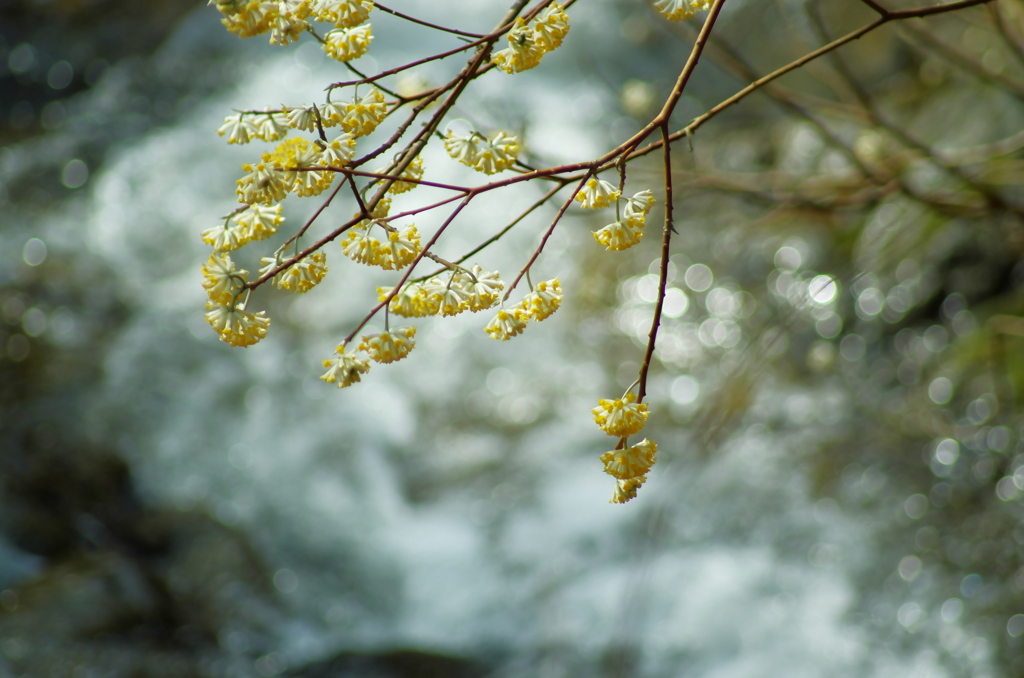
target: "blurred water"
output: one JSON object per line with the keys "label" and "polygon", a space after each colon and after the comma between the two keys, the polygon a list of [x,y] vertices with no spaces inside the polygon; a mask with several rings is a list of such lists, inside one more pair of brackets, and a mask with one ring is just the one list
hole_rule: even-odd
{"label": "blurred water", "polygon": [[[591,238],[582,225],[570,222],[558,232],[539,270],[562,278],[567,307],[511,342],[498,344],[484,336],[482,315],[421,322],[416,351],[396,366],[376,366],[360,385],[340,391],[318,381],[319,364],[375,300],[374,288],[391,279],[345,260],[336,244],[327,247],[331,273],[319,288],[294,302],[259,292],[251,307],[268,308],[274,324],[266,341],[243,351],[220,343],[203,320],[199,268],[208,251],[197,235],[234,206],[233,186],[241,165],[261,153],[259,146],[227,147],[214,132],[230,109],[319,101],[322,84],[345,77],[308,45],[255,59],[234,87],[196,104],[194,112],[117,150],[101,171],[89,176],[84,199],[60,208],[39,231],[54,250],[86,249],[110,264],[132,316],[107,350],[102,389],[90,397],[91,439],[117,441],[148,501],[185,510],[199,505],[249,537],[268,565],[283,606],[263,613],[270,640],[256,642],[251,619],[229,619],[221,632],[225,652],[250,661],[275,650],[293,667],[344,649],[420,647],[484,658],[503,676],[629,675],[714,677],[944,675],[932,655],[896,657],[874,652],[860,627],[844,616],[854,595],[845,573],[868,527],[808,498],[807,480],[790,459],[805,441],[750,427],[707,464],[688,455],[689,433],[651,422],[649,436],[660,441],[659,461],[639,499],[623,507],[606,503],[612,487],[596,459],[606,443],[588,416],[595,400],[619,388],[578,323],[574,299],[583,281],[575,251]],[[518,76],[512,91],[501,73],[484,79],[457,113],[483,126],[512,126],[528,110],[528,139],[550,159],[578,159],[601,149],[615,115],[599,110],[610,94],[592,79],[563,80],[585,70],[589,42],[574,33],[544,71]],[[525,187],[474,202],[439,249],[454,257],[535,195]],[[383,69],[431,47],[432,34],[381,18],[371,55]],[[548,215],[529,222],[479,262],[511,279]],[[428,178],[442,182],[470,179],[435,147],[426,154]],[[460,16],[472,30],[485,28],[494,16],[482,3]],[[287,227],[302,223],[316,201],[286,207]],[[573,29],[591,37],[603,30],[599,17]],[[431,189],[420,188],[395,206],[428,200]],[[439,83],[448,71],[433,65],[423,77]],[[420,3],[412,12],[441,11],[437,3]],[[424,217],[417,224],[429,232],[440,217]],[[335,205],[334,221],[355,210]],[[255,663],[260,676],[275,672]]]}

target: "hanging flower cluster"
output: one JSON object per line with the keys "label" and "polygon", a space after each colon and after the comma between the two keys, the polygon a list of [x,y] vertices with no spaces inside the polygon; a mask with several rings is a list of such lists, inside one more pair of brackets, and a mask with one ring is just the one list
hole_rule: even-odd
{"label": "hanging flower cluster", "polygon": [[360,375],[368,372],[370,368],[369,363],[357,357],[355,353],[345,353],[345,345],[339,345],[336,350],[337,357],[323,361],[323,366],[329,368],[327,372],[320,377],[324,381],[337,384],[338,388],[346,387],[361,380]]}
{"label": "hanging flower cluster", "polygon": [[537,67],[546,53],[558,47],[569,30],[568,16],[561,5],[553,2],[537,16],[532,24],[528,25],[522,18],[517,19],[516,24],[507,34],[509,47],[494,53],[492,62],[507,73],[512,74]]}
{"label": "hanging flower cluster", "polygon": [[[341,243],[343,253],[355,262],[370,266],[376,266],[386,270],[400,270],[412,263],[419,255],[422,250],[419,233],[414,224],[409,225],[400,230],[390,225],[386,218],[390,208],[390,200],[382,200],[377,206],[371,219],[365,219],[355,224]],[[383,242],[372,234],[378,231],[382,232]]]}
{"label": "hanging flower cluster", "polygon": [[711,8],[711,0],[654,0],[654,7],[664,16],[668,19],[674,21],[686,20],[695,16],[697,11],[705,11]]}
{"label": "hanging flower cluster", "polygon": [[645,190],[626,200],[622,213],[622,218],[613,223],[606,226],[593,233],[595,239],[610,251],[619,251],[627,249],[638,243],[643,235],[646,217],[655,202],[651,190]]}
{"label": "hanging flower cluster", "polygon": [[222,252],[235,250],[253,241],[264,240],[276,233],[279,225],[284,221],[280,204],[267,207],[257,203],[249,206],[231,216],[225,218],[223,225],[204,230],[201,234],[203,242],[213,247],[215,251]]}
{"label": "hanging flower cluster", "polygon": [[624,397],[614,400],[600,399],[598,406],[592,409],[595,422],[606,434],[620,439],[619,444],[614,450],[607,452],[599,457],[605,466],[605,472],[617,479],[611,503],[624,503],[635,497],[638,489],[646,481],[646,475],[655,462],[657,446],[654,442],[646,439],[633,446],[627,446],[627,438],[639,432],[645,425],[648,415],[648,406],[636,402],[636,396],[629,391]]}
{"label": "hanging flower cluster", "polygon": [[371,24],[368,23],[354,28],[337,28],[327,33],[323,49],[330,57],[339,61],[346,62],[358,59],[366,53],[373,38],[371,30]]}
{"label": "hanging flower cluster", "polygon": [[358,348],[366,352],[373,361],[386,364],[398,361],[407,356],[416,344],[413,338],[416,332],[416,328],[411,326],[387,331],[376,334],[363,336]]}
{"label": "hanging flower cluster", "polygon": [[508,169],[515,164],[519,150],[517,138],[498,131],[489,139],[475,132],[467,136],[459,136],[449,130],[444,141],[445,147],[450,157],[469,167],[489,175]]}
{"label": "hanging flower cluster", "polygon": [[[403,172],[399,175],[399,179],[393,183],[389,189],[389,193],[394,194],[398,194],[405,193],[412,190],[418,186],[418,181],[422,179],[425,171],[424,164],[422,158],[416,156],[409,164]],[[386,170],[378,170],[377,174],[383,174]]]}
{"label": "hanging flower cluster", "polygon": [[[403,317],[452,316],[467,311],[475,313],[493,307],[498,301],[498,297],[504,286],[497,271],[490,272],[482,270],[477,264],[470,269],[460,269],[431,277],[425,281],[406,284],[389,302],[389,312]],[[389,287],[378,287],[379,301],[385,301],[395,288]]]}
{"label": "hanging flower cluster", "polygon": [[323,49],[330,56],[340,61],[350,61],[358,58],[366,52],[372,39],[370,23],[359,25],[368,19],[373,3],[365,0],[276,0],[209,0],[208,4],[216,6],[223,15],[222,22],[228,30],[244,38],[270,32],[270,44],[286,45],[296,40],[301,33],[312,28],[308,19],[334,24],[335,28],[328,32],[323,41]]}
{"label": "hanging flower cluster", "polygon": [[248,273],[244,270],[236,269],[229,254],[214,252],[202,267],[203,280],[202,284],[208,295],[205,318],[218,334],[221,340],[235,346],[248,346],[256,343],[265,336],[270,321],[262,311],[254,314],[245,311],[245,302],[239,300]]}
{"label": "hanging flower cluster", "polygon": [[529,320],[539,322],[549,317],[559,308],[562,298],[562,292],[558,278],[552,280],[541,282],[514,307],[510,309],[501,309],[485,328],[487,334],[497,340],[506,341],[524,331]]}
{"label": "hanging flower cluster", "polygon": [[[273,285],[279,289],[291,291],[298,293],[305,293],[322,281],[328,270],[326,263],[326,252],[317,252],[298,260],[289,262],[289,267],[276,274],[273,278]],[[260,271],[261,276],[268,274],[283,263],[280,251],[275,257],[265,257],[261,258],[262,267]]]}

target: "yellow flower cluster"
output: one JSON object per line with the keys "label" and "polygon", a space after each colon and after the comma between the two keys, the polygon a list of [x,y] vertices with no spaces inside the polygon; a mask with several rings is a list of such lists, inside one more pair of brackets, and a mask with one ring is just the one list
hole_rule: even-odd
{"label": "yellow flower cluster", "polygon": [[576,193],[575,200],[581,204],[581,207],[588,209],[596,209],[608,207],[615,204],[621,192],[608,182],[594,178],[592,178]]}
{"label": "yellow flower cluster", "polygon": [[599,406],[592,409],[595,421],[602,430],[610,436],[619,437],[627,437],[640,431],[645,424],[648,414],[646,404],[636,404],[636,395],[629,393],[622,398],[614,400],[599,399]]}
{"label": "yellow flower cluster", "polygon": [[623,218],[598,230],[593,233],[595,239],[610,251],[622,251],[638,243],[643,236],[646,217],[655,202],[651,190],[645,190],[626,200],[626,204],[623,210]]}
{"label": "yellow flower cluster", "polygon": [[[362,222],[351,229],[348,236],[341,244],[344,254],[355,262],[371,266],[378,266],[386,270],[400,270],[413,262],[422,250],[418,231],[413,223],[400,231],[390,226],[384,226],[384,222],[375,220],[368,222]],[[383,243],[368,233],[375,223],[385,230],[387,237]]]}
{"label": "yellow flower cluster", "polygon": [[[367,353],[370,360],[380,363],[391,363],[402,359],[415,347],[414,337],[417,329],[410,327],[398,328],[372,335],[364,335],[356,350]],[[370,371],[370,364],[353,352],[346,352],[346,344],[341,344],[336,349],[336,356],[323,361],[323,366],[329,369],[319,378],[328,383],[335,383],[340,389],[361,381],[361,375]]]}
{"label": "yellow flower cluster", "polygon": [[354,383],[361,381],[360,375],[369,371],[370,367],[369,363],[356,357],[355,353],[346,353],[343,343],[336,348],[337,357],[323,361],[323,366],[329,368],[320,378],[329,383],[336,383],[339,388],[347,387]]}
{"label": "yellow flower cluster", "polygon": [[219,303],[230,303],[241,291],[245,284],[248,271],[237,269],[228,254],[215,252],[211,254],[207,262],[202,265],[201,270],[203,277],[202,285],[211,301]]}
{"label": "yellow flower cluster", "polygon": [[623,398],[612,400],[599,399],[599,405],[591,410],[595,421],[602,430],[609,435],[620,438],[620,442],[617,449],[605,453],[599,458],[605,465],[605,472],[617,479],[611,503],[624,503],[635,497],[638,490],[646,480],[646,475],[655,462],[657,446],[654,442],[646,439],[633,446],[626,447],[626,438],[637,433],[643,428],[648,417],[647,405],[636,403],[636,396],[632,393],[627,393]]}
{"label": "yellow flower cluster", "polygon": [[531,319],[537,321],[542,321],[558,310],[563,296],[558,277],[552,280],[540,282],[522,301],[520,305]]}
{"label": "yellow flower cluster", "polygon": [[489,175],[508,169],[516,163],[519,148],[517,138],[498,132],[488,140],[480,134],[473,133],[468,136],[459,136],[449,130],[444,141],[446,150],[451,157],[467,166]]}
{"label": "yellow flower cluster", "polygon": [[516,25],[509,32],[507,36],[510,46],[495,53],[491,61],[507,73],[512,74],[536,67],[546,53],[558,47],[569,30],[569,19],[562,6],[557,3],[552,3],[536,17],[532,25],[527,25],[522,18],[517,19]]}
{"label": "yellow flower cluster", "polygon": [[356,145],[354,137],[348,133],[343,133],[330,142],[324,150],[322,157],[322,165],[334,167],[341,167],[347,165],[354,158],[355,154]]}
{"label": "yellow flower cluster", "polygon": [[301,197],[317,195],[330,186],[334,176],[333,172],[320,170],[302,171],[323,165],[322,148],[317,144],[300,137],[296,137],[287,140],[278,145],[273,153],[269,154],[269,161],[280,173],[282,180],[293,191]]}
{"label": "yellow flower cluster", "polygon": [[559,307],[563,296],[558,277],[552,280],[541,282],[514,307],[510,309],[501,309],[484,330],[490,337],[497,340],[506,341],[524,331],[528,320],[540,322],[554,313]]}
{"label": "yellow flower cluster", "polygon": [[[437,276],[423,282],[409,283],[398,292],[389,303],[389,312],[403,317],[450,316],[467,311],[476,312],[491,308],[496,302],[504,286],[497,271],[484,271],[477,264],[470,269],[457,271],[451,274],[446,282]],[[380,286],[377,290],[381,301],[386,300],[394,288]]]}
{"label": "yellow flower cluster", "polygon": [[636,445],[623,449],[614,450],[601,455],[600,459],[605,465],[605,472],[616,478],[616,483],[610,503],[625,503],[636,497],[637,492],[646,480],[646,475],[656,460],[657,445],[652,441],[645,439]]}
{"label": "yellow flower cluster", "polygon": [[358,349],[367,352],[370,358],[379,363],[390,363],[400,360],[408,355],[415,345],[413,338],[416,332],[416,327],[411,327],[398,328],[372,335],[364,335]]}
{"label": "yellow flower cluster", "polygon": [[605,466],[604,471],[616,479],[616,483],[610,503],[625,503],[636,496],[638,490],[646,480],[646,476],[656,460],[657,445],[652,441],[645,439],[636,445],[607,452],[599,457]]}
{"label": "yellow flower cluster", "polygon": [[344,131],[356,138],[372,133],[388,113],[384,94],[374,86],[370,91],[360,98],[344,104],[332,103],[325,104],[320,110],[322,124],[325,128],[340,125]]}
{"label": "yellow flower cluster", "polygon": [[265,337],[270,321],[263,311],[254,314],[245,311],[245,304],[240,302],[224,304],[208,301],[206,305],[208,311],[204,317],[218,334],[221,340],[233,346],[251,346]]}
{"label": "yellow flower cluster", "polygon": [[[421,157],[417,156],[409,164],[406,168],[399,176],[399,180],[395,181],[390,187],[389,192],[393,194],[398,194],[405,193],[412,190],[418,186],[416,182],[422,179],[425,170],[423,161]],[[387,170],[381,169],[376,172],[383,175]]]}
{"label": "yellow flower cluster", "polygon": [[[224,16],[222,22],[228,30],[244,38],[270,32],[270,44],[286,44],[297,39],[300,33],[309,28],[308,18],[335,24],[337,30],[353,29],[368,19],[373,3],[369,0],[210,0],[209,4],[216,6]],[[368,25],[361,27],[366,35],[341,40],[341,42],[352,42],[341,49],[361,51],[355,56],[340,59],[346,61],[359,56],[366,51],[370,38]],[[326,45],[324,49],[335,58],[339,58]],[[336,30],[328,34],[328,42],[330,37]],[[334,49],[338,54],[342,50]]]}
{"label": "yellow flower cluster", "polygon": [[[300,260],[290,263],[289,267],[275,275],[273,279],[273,285],[278,288],[304,294],[322,281],[328,270],[326,262],[326,252],[316,252]],[[281,260],[279,256],[261,258],[260,276],[265,275],[285,262]]]}
{"label": "yellow flower cluster", "polygon": [[202,267],[203,280],[202,284],[208,295],[206,319],[219,335],[221,340],[235,346],[248,346],[256,343],[265,336],[270,320],[262,311],[254,314],[245,311],[245,304],[237,299],[244,286],[248,271],[236,269],[228,254],[214,252]]}
{"label": "yellow flower cluster", "polygon": [[273,153],[264,153],[261,158],[262,162],[255,165],[245,164],[241,168],[248,173],[237,181],[236,193],[240,202],[252,205],[256,203],[269,204],[283,200],[290,191],[302,197],[317,195],[329,187],[333,180],[334,173],[323,168],[334,162],[344,164],[354,151],[352,139],[337,139],[338,147],[333,149],[332,154],[326,157],[320,145],[296,136],[278,145]]}
{"label": "yellow flower cluster", "polygon": [[519,307],[515,307],[509,310],[503,309],[499,310],[496,315],[483,330],[492,338],[497,340],[506,341],[512,337],[520,334],[525,330],[528,317],[525,310]]}
{"label": "yellow flower cluster", "polygon": [[241,212],[225,220],[223,225],[204,230],[201,234],[203,242],[211,246],[218,252],[226,252],[235,250],[253,241],[264,240],[277,232],[277,227],[284,221],[280,204],[268,207],[258,204],[254,204],[247,207]]}
{"label": "yellow flower cluster", "polygon": [[352,61],[363,56],[368,49],[373,38],[371,24],[367,23],[354,28],[336,28],[326,34],[323,49],[331,58],[344,62]]}
{"label": "yellow flower cluster", "polygon": [[250,37],[267,32],[271,33],[270,44],[285,44],[297,38],[298,34],[305,30],[309,25],[305,20],[310,14],[307,0],[210,0],[209,4],[215,4],[224,16],[222,22],[228,30],[242,37]]}
{"label": "yellow flower cluster", "polygon": [[369,18],[369,13],[373,6],[373,2],[366,0],[313,0],[310,10],[320,21],[333,23],[339,28],[352,28],[365,21]]}
{"label": "yellow flower cluster", "polygon": [[668,19],[675,21],[686,20],[695,16],[696,12],[710,9],[711,4],[711,0],[655,0],[654,5],[655,9]]}

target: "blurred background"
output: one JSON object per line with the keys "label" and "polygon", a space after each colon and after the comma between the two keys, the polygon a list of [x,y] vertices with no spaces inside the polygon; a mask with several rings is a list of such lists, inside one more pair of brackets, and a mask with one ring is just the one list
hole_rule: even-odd
{"label": "blurred background", "polygon": [[[609,445],[588,414],[598,398],[621,394],[638,373],[656,296],[659,209],[643,243],[625,253],[606,253],[589,234],[605,221],[575,209],[553,235],[533,277],[560,277],[567,296],[561,312],[506,344],[487,339],[480,315],[423,321],[410,359],[375,369],[359,384],[339,392],[319,380],[320,364],[393,278],[352,264],[329,245],[331,273],[319,288],[297,299],[259,291],[253,303],[274,318],[268,339],[245,351],[224,346],[204,322],[199,266],[209,253],[197,235],[234,207],[234,181],[263,148],[227,146],[214,132],[231,109],[320,102],[324,85],[348,77],[310,41],[283,48],[227,34],[215,9],[185,0],[154,2],[5,0],[0,9],[0,677],[75,676],[675,677],[850,676],[976,677],[1024,675],[1024,449],[1021,411],[1024,370],[1024,1],[1004,0],[939,17],[890,24],[750,97],[675,146],[676,225],[665,318],[651,375],[648,436],[659,442],[659,461],[636,501],[609,506],[612,484],[597,458]],[[639,0],[608,0],[571,9],[572,32],[540,68],[513,77],[492,72],[462,99],[454,114],[477,128],[516,131],[535,165],[597,156],[650,119],[684,63],[698,24],[669,24]],[[753,79],[876,17],[858,2],[730,2],[672,124],[678,129]],[[504,225],[541,194],[532,186],[475,200],[437,250],[458,257]],[[356,66],[371,72],[454,46],[449,38],[376,12],[373,48]],[[395,9],[471,31],[487,31],[504,8],[410,0]],[[511,278],[553,215],[529,218],[477,261]],[[470,183],[477,178],[435,147],[426,151],[427,179]],[[632,163],[626,190],[659,189],[661,159]],[[459,66],[430,63],[395,87],[444,82]],[[304,222],[317,202],[290,200],[284,230]],[[325,228],[356,210],[342,203],[324,214]],[[423,187],[402,198],[411,206],[441,195]],[[419,230],[430,231],[445,215],[423,215]]]}

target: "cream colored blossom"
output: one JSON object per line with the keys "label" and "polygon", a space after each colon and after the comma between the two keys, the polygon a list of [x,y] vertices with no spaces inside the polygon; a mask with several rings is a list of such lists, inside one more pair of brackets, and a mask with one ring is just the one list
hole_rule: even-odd
{"label": "cream colored blossom", "polygon": [[[280,204],[270,207],[254,204],[221,225],[206,230],[201,233],[202,240],[213,247],[215,251],[222,252],[232,251],[251,242],[265,239],[276,233],[278,225],[284,221]],[[230,223],[236,224],[231,227]]]}
{"label": "cream colored blossom", "polygon": [[246,281],[247,271],[236,269],[229,254],[214,252],[202,266],[201,270],[203,277],[202,285],[211,300],[221,304],[230,303],[242,289]]}
{"label": "cream colored blossom", "polygon": [[451,157],[465,165],[472,167],[476,164],[479,154],[479,147],[481,143],[486,141],[480,135],[473,133],[468,136],[464,136],[456,135],[452,130],[448,130],[445,136],[444,143],[446,150]]}
{"label": "cream colored blossom", "polygon": [[419,235],[415,225],[410,225],[400,231],[395,230],[388,232],[387,240],[379,246],[379,259],[378,263],[384,270],[399,270],[406,267],[414,261],[421,251]]}
{"label": "cream colored blossom", "polygon": [[[389,302],[389,312],[404,317],[422,317],[436,315],[440,307],[439,295],[427,289],[422,283],[410,283],[401,289]],[[377,287],[379,301],[385,301],[394,288],[388,287]]]}
{"label": "cream colored blossom", "polygon": [[321,21],[333,23],[339,28],[349,28],[357,26],[369,18],[369,13],[373,6],[373,2],[366,0],[313,0],[311,4],[311,12]]}
{"label": "cream colored blossom", "polygon": [[558,310],[563,296],[558,277],[554,279],[538,283],[531,292],[524,297],[521,306],[532,320],[542,321]]}
{"label": "cream colored blossom", "polygon": [[546,52],[556,49],[569,31],[569,18],[562,5],[553,2],[537,16],[533,24],[534,34],[534,42]]}
{"label": "cream colored blossom", "polygon": [[637,492],[647,478],[642,477],[640,478],[633,478],[626,480],[617,480],[610,503],[618,503],[622,504],[626,503],[637,496]]}
{"label": "cream colored blossom", "polygon": [[517,138],[498,131],[489,140],[476,133],[466,136],[458,136],[449,129],[444,142],[449,156],[467,166],[489,175],[511,168],[516,162],[519,149]]}
{"label": "cream colored blossom", "polygon": [[316,118],[311,106],[300,106],[298,107],[286,108],[287,125],[292,128],[310,132],[316,130]]}
{"label": "cream colored blossom", "polygon": [[301,197],[317,195],[329,187],[333,180],[334,173],[326,170],[314,169],[323,165],[322,152],[319,146],[299,137],[286,140],[278,145],[270,156],[270,161],[276,169],[282,170],[283,179],[292,191]]}
{"label": "cream colored blossom", "polygon": [[345,240],[341,242],[343,253],[349,258],[358,263],[375,266],[380,264],[381,256],[381,243],[375,238],[370,236],[367,229],[354,227],[349,232]]}
{"label": "cream colored blossom", "polygon": [[367,23],[353,28],[338,28],[327,33],[323,49],[331,58],[345,62],[360,58],[367,50],[373,38],[371,24]]}
{"label": "cream colored blossom", "polygon": [[[386,218],[389,214],[392,201],[390,196],[384,196],[370,211],[372,218],[376,220],[381,220]],[[352,216],[359,216],[358,213]]]}
{"label": "cream colored blossom", "polygon": [[604,464],[606,473],[620,480],[626,480],[634,478],[641,478],[648,473],[656,460],[657,445],[652,441],[645,439],[638,444],[622,449],[612,450],[601,455],[600,459]]}
{"label": "cream colored blossom", "polygon": [[361,381],[360,375],[368,372],[370,368],[369,363],[356,357],[355,353],[346,353],[343,344],[337,348],[338,356],[333,359],[323,360],[323,366],[329,369],[319,378],[329,383],[336,383],[339,388],[347,387],[354,383]]}
{"label": "cream colored blossom", "polygon": [[381,363],[390,363],[400,360],[408,355],[415,345],[413,338],[416,332],[416,327],[399,328],[373,335],[363,336],[358,349],[367,352],[372,360]]}
{"label": "cream colored blossom", "polygon": [[517,19],[516,25],[507,34],[509,47],[494,54],[492,60],[498,67],[510,74],[534,68],[539,64],[544,54],[560,46],[569,29],[569,18],[561,4],[552,3],[538,14],[534,22],[528,26],[522,18]]}
{"label": "cream colored blossom", "polygon": [[632,435],[638,432],[643,428],[648,416],[647,404],[636,404],[636,396],[629,392],[624,398],[613,400],[600,399],[598,407],[591,409],[595,421],[601,429],[611,436],[618,437],[624,437]]}
{"label": "cream colored blossom", "polygon": [[275,234],[279,225],[285,221],[281,213],[282,205],[265,206],[258,204],[254,204],[232,218],[237,225],[245,230],[246,242],[264,240]]}
{"label": "cream colored blossom", "polygon": [[668,19],[674,21],[686,20],[695,16],[696,8],[704,3],[698,2],[691,2],[691,0],[655,0],[654,5],[655,9]]}
{"label": "cream colored blossom", "polygon": [[221,2],[215,3],[218,9],[225,15],[222,21],[226,28],[240,37],[250,37],[267,32],[270,28],[270,23],[277,12],[277,3],[257,0]]}
{"label": "cream colored blossom", "polygon": [[497,314],[483,330],[492,338],[498,340],[507,341],[512,337],[521,334],[526,327],[527,316],[525,311],[520,308],[514,308],[509,310],[503,309],[499,310]]}
{"label": "cream colored blossom", "polygon": [[287,117],[282,113],[269,111],[256,117],[255,130],[254,135],[260,139],[269,142],[280,140],[287,136]]}
{"label": "cream colored blossom", "polygon": [[319,111],[321,120],[321,124],[325,129],[339,125],[345,116],[345,104],[336,102],[328,102],[319,107]]}
{"label": "cream colored blossom", "polygon": [[377,87],[373,87],[362,97],[344,105],[344,116],[340,122],[344,130],[356,137],[366,136],[374,131],[387,114],[387,107],[384,94]]}
{"label": "cream colored blossom", "polygon": [[472,166],[475,169],[489,175],[502,171],[511,167],[515,164],[519,148],[516,137],[506,135],[502,132],[498,132],[485,144],[480,144],[476,159]]}
{"label": "cream colored blossom", "polygon": [[650,190],[644,190],[634,195],[626,200],[626,204],[623,210],[623,215],[625,219],[631,225],[639,228],[643,226],[645,221],[646,215],[649,213],[655,202],[653,194]]}
{"label": "cream colored blossom", "polygon": [[468,309],[468,305],[469,293],[456,282],[456,274],[453,274],[449,282],[440,292],[439,311],[442,316],[454,316]]}
{"label": "cream colored blossom", "polygon": [[304,0],[297,2],[287,0],[278,3],[279,10],[274,18],[270,22],[270,44],[276,44],[285,45],[297,39],[299,35],[310,26],[302,17],[307,14],[306,4]]}
{"label": "cream colored blossom", "polygon": [[[418,156],[409,163],[406,168],[399,176],[400,178],[392,184],[389,190],[392,194],[401,194],[412,190],[418,186],[417,181],[421,180],[424,174],[424,166],[422,158]],[[384,174],[385,170],[379,170],[377,174]],[[410,179],[415,181],[407,181]]]}
{"label": "cream colored blossom", "polygon": [[342,167],[348,164],[355,157],[356,145],[355,138],[347,132],[340,135],[328,144],[322,155],[322,160],[325,165],[335,167]]}
{"label": "cream colored blossom", "polygon": [[252,165],[246,164],[241,167],[247,174],[237,181],[236,193],[239,197],[239,202],[251,205],[259,203],[268,205],[283,200],[292,186],[286,180],[283,173],[276,171],[270,160],[271,156],[268,152],[262,155],[263,162]]}
{"label": "cream colored blossom", "polygon": [[643,221],[639,220],[639,226],[634,226],[635,218],[632,222],[623,220],[614,222],[593,233],[595,239],[610,251],[620,251],[628,249],[639,242],[643,235]]}
{"label": "cream colored blossom", "polygon": [[209,311],[203,316],[218,334],[221,340],[233,346],[249,346],[256,343],[266,336],[270,321],[263,311],[254,314],[246,311],[244,304],[220,303],[211,300],[207,302],[206,307]]}
{"label": "cream colored blossom", "polygon": [[244,235],[244,229],[230,226],[226,219],[225,223],[202,231],[201,236],[203,242],[213,247],[215,252],[225,252],[232,251],[244,245],[248,241],[243,239]]}
{"label": "cream colored blossom", "polygon": [[[328,270],[326,262],[326,253],[320,251],[312,254],[292,264],[286,269],[276,274],[273,279],[274,286],[278,288],[304,294],[322,281]],[[261,257],[261,263],[260,276],[265,275],[283,263],[288,263],[276,257]]]}
{"label": "cream colored blossom", "polygon": [[516,21],[516,26],[509,31],[507,35],[509,47],[493,54],[492,62],[507,73],[512,74],[531,69],[539,65],[546,50],[537,41],[535,32],[520,17]]}
{"label": "cream colored blossom", "polygon": [[468,311],[477,312],[491,308],[497,303],[500,292],[504,289],[504,283],[500,280],[498,271],[484,271],[479,265],[475,265],[467,272],[460,271],[456,276],[455,283],[461,286],[468,293],[465,303]]}
{"label": "cream colored blossom", "polygon": [[591,177],[588,181],[585,186],[580,189],[575,196],[575,200],[580,203],[583,208],[590,209],[595,209],[607,207],[615,203],[621,192],[608,182]]}
{"label": "cream colored blossom", "polygon": [[225,117],[224,122],[217,131],[220,136],[228,135],[228,144],[245,144],[249,142],[251,138],[257,136],[257,130],[250,119],[246,117],[244,113],[237,113],[239,114]]}

